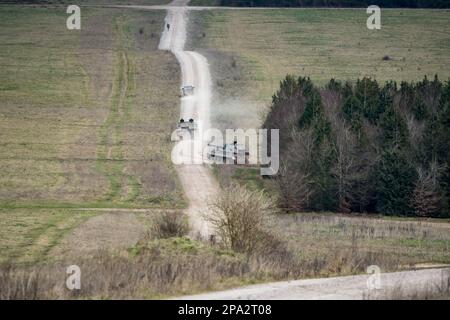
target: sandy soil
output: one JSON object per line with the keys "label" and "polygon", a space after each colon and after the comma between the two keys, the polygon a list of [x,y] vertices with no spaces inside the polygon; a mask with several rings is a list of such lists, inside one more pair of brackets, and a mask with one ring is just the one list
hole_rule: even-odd
{"label": "sandy soil", "polygon": [[[182,75],[181,86],[192,85],[196,88],[193,96],[181,98],[181,106],[180,119],[194,119],[199,127],[197,131],[201,132],[210,128],[210,113],[211,89],[212,85],[208,62],[205,57],[196,52],[184,51],[186,36],[187,7],[167,7],[166,26],[162,35],[159,48],[163,50],[171,51],[176,57],[180,64]],[[188,211],[193,236],[208,239],[213,233],[211,226],[203,219],[203,215],[208,213],[208,203],[215,198],[219,191],[219,187],[209,168],[200,164],[187,164],[175,166],[190,204]],[[202,157],[201,150],[205,143],[201,136],[194,136],[192,140],[188,142],[192,146],[196,144],[200,146],[199,151],[194,153],[193,157],[198,160]],[[173,1],[173,5],[187,4],[189,1]]]}
{"label": "sandy soil", "polygon": [[391,298],[392,293],[400,291],[404,294],[409,292],[414,293],[429,289],[433,289],[439,287],[449,274],[450,269],[431,269],[426,270],[381,274],[380,282],[380,289],[368,290],[367,282],[369,275],[322,279],[303,280],[250,286],[232,290],[200,295],[181,297],[180,300],[350,300],[373,299],[384,299]]}

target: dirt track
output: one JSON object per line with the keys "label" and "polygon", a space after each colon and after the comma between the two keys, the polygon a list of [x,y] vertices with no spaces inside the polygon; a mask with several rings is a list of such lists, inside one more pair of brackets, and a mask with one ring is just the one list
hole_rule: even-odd
{"label": "dirt track", "polygon": [[[187,8],[178,6],[185,5],[190,1],[179,0],[172,3],[173,7],[167,6],[166,25],[160,41],[159,49],[170,51],[175,55],[180,64],[182,73],[182,85],[192,85],[196,88],[193,96],[181,98],[181,106],[180,119],[194,119],[199,126],[199,133],[210,128],[210,121],[211,79],[208,62],[205,57],[196,52],[184,51],[186,36]],[[209,168],[201,164],[185,164],[175,166],[189,202],[188,214],[193,232],[193,236],[199,236],[204,239],[208,239],[213,234],[212,227],[201,217],[208,212],[208,203],[217,196],[219,189],[218,185]],[[205,144],[201,136],[195,137],[188,143],[192,146],[196,145],[201,147]],[[195,152],[193,157],[197,160],[202,158],[200,147],[199,152]]]}
{"label": "dirt track", "polygon": [[182,297],[181,300],[351,300],[374,299],[391,299],[394,293],[403,295],[408,294],[420,293],[424,290],[435,290],[443,285],[443,281],[448,281],[448,276],[450,269],[431,269],[425,270],[382,274],[380,280],[380,289],[368,290],[367,281],[369,277],[368,275],[321,279],[302,280],[296,281],[274,283],[250,286],[231,290],[200,295]]}

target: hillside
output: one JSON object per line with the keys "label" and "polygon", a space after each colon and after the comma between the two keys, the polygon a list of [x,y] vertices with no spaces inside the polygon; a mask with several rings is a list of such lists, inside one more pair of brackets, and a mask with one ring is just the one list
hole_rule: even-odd
{"label": "hillside", "polygon": [[195,0],[190,4],[207,5],[233,6],[244,7],[338,7],[336,8],[345,7],[367,7],[371,5],[377,5],[383,8],[450,8],[450,0],[432,0],[428,1],[422,0],[409,0],[405,1],[401,0],[374,0],[370,1],[366,0],[335,0],[331,1],[327,0]]}

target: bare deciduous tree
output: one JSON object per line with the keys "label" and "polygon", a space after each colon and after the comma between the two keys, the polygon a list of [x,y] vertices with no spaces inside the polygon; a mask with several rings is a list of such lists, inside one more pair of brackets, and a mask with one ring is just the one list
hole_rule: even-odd
{"label": "bare deciduous tree", "polygon": [[279,204],[280,207],[288,211],[295,212],[302,212],[306,210],[310,207],[310,203],[313,192],[311,186],[312,182],[308,173],[303,173],[296,170],[288,170],[288,164],[283,164],[280,169],[280,172],[278,180],[278,184],[280,189]]}
{"label": "bare deciduous tree", "polygon": [[413,203],[415,211],[418,216],[425,217],[431,217],[439,211],[441,198],[436,190],[435,181],[433,170],[429,171],[424,170],[420,168],[416,171],[418,171],[418,179],[415,186],[413,198]]}
{"label": "bare deciduous tree", "polygon": [[300,131],[293,129],[291,132],[291,144],[286,154],[286,159],[283,161],[278,178],[278,183],[280,190],[280,194],[279,203],[281,207],[289,211],[299,212],[307,210],[310,207],[313,190],[312,186],[313,182],[308,169],[313,159],[313,155],[314,141],[312,132],[310,130]]}
{"label": "bare deciduous tree", "polygon": [[339,203],[339,211],[343,213],[351,213],[351,204],[353,197],[351,192],[353,183],[357,172],[356,163],[357,161],[355,153],[356,144],[356,140],[348,128],[343,125],[342,124],[336,132],[336,164],[332,171],[337,183],[337,189],[336,191]]}

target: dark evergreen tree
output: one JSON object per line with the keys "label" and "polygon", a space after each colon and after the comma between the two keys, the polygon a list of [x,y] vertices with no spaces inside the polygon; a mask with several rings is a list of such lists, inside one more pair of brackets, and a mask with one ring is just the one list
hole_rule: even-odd
{"label": "dark evergreen tree", "polygon": [[417,83],[402,83],[400,88],[392,81],[380,87],[376,81],[368,78],[357,81],[353,86],[349,81],[343,84],[333,79],[322,90],[315,87],[309,78],[295,78],[289,75],[280,85],[280,89],[274,96],[272,105],[264,126],[269,129],[280,129],[281,160],[283,167],[279,177],[275,179],[281,192],[280,204],[288,210],[307,210],[320,211],[337,210],[341,212],[374,212],[393,215],[450,216],[450,81],[444,85],[436,78],[432,81],[426,79]]}
{"label": "dark evergreen tree", "polygon": [[342,111],[344,118],[349,124],[352,131],[357,137],[359,142],[362,142],[363,132],[363,121],[362,116],[363,109],[361,101],[357,98],[351,94],[345,101],[342,108]]}
{"label": "dark evergreen tree", "polygon": [[363,78],[362,80],[358,80],[355,87],[355,96],[361,103],[364,116],[372,123],[376,123],[382,111],[379,110],[380,94],[380,90],[377,81],[369,78]]}
{"label": "dark evergreen tree", "polygon": [[383,152],[381,159],[376,169],[377,208],[378,212],[390,215],[409,215],[414,213],[413,202],[413,194],[417,177],[417,173],[414,167],[409,161],[405,154],[399,150],[395,148]]}
{"label": "dark evergreen tree", "polygon": [[437,137],[435,140],[438,146],[436,149],[437,155],[437,160],[443,168],[443,172],[440,178],[441,190],[443,190],[444,201],[444,205],[446,209],[445,216],[450,216],[450,79],[446,84],[440,101],[441,109],[438,116],[438,124]]}
{"label": "dark evergreen tree", "polygon": [[383,115],[380,121],[380,126],[383,131],[382,140],[383,148],[387,149],[389,148],[398,147],[404,150],[408,145],[408,133],[405,121],[395,109],[392,105],[389,105]]}

